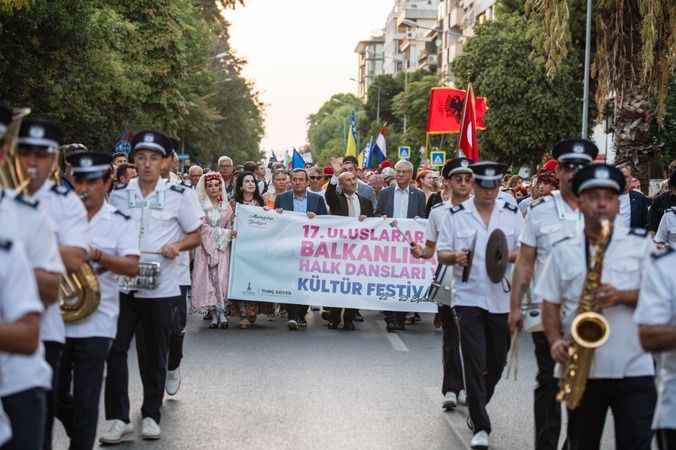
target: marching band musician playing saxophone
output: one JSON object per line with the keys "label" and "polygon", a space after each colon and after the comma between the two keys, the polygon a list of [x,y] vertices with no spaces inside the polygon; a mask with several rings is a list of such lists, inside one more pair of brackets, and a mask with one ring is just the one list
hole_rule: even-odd
{"label": "marching band musician playing saxophone", "polygon": [[605,249],[601,279],[591,301],[609,323],[609,334],[607,342],[594,350],[586,386],[568,386],[573,389],[584,389],[580,403],[573,409],[568,408],[567,442],[569,450],[594,450],[599,449],[608,408],[612,410],[615,427],[615,448],[630,450],[650,450],[652,434],[650,427],[656,399],[653,363],[649,355],[640,348],[637,328],[632,318],[641,282],[641,263],[653,247],[646,230],[635,229],[629,230],[614,222],[619,210],[618,195],[624,191],[625,179],[617,168],[603,164],[593,164],[580,169],[573,178],[573,192],[578,198],[579,207],[583,215],[584,231],[572,237],[566,237],[554,244],[542,274],[536,285],[535,294],[543,299],[542,309],[544,330],[550,345],[551,356],[557,363],[556,376],[565,381],[566,375],[561,366],[569,362],[570,332],[592,263],[595,249],[601,239],[601,220],[607,220],[610,225],[609,239]]}
{"label": "marching band musician playing saxophone", "polygon": [[112,157],[107,154],[87,152],[70,155],[66,160],[72,169],[74,187],[87,209],[88,225],[88,235],[91,241],[90,260],[97,272],[101,291],[101,300],[96,311],[78,321],[66,323],[66,339],[59,377],[59,384],[62,388],[57,399],[57,416],[62,423],[71,441],[69,449],[74,450],[89,450],[94,447],[98,421],[99,403],[105,364],[111,344],[116,334],[119,311],[119,291],[117,275],[136,276],[138,272],[139,251],[136,227],[129,217],[113,207],[105,199],[112,180]]}

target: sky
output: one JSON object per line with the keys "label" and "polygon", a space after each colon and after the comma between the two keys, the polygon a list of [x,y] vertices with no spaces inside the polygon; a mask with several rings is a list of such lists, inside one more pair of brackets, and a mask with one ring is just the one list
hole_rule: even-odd
{"label": "sky", "polygon": [[225,13],[230,23],[231,44],[238,56],[247,60],[243,74],[254,82],[266,107],[266,133],[261,146],[268,154],[272,149],[281,157],[285,150],[306,144],[307,116],[317,111],[321,105],[335,93],[350,92],[356,95],[357,83],[349,78],[357,78],[357,56],[354,51],[358,41],[368,38],[372,32],[384,28],[387,15],[394,4],[394,0],[342,0],[338,2],[331,0],[246,0],[246,6]]}

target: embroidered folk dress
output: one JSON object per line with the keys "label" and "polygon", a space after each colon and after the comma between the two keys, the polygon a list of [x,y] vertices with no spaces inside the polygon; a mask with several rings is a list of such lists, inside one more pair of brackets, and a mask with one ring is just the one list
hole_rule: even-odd
{"label": "embroidered folk dress", "polygon": [[233,210],[226,201],[220,208],[214,206],[207,200],[202,204],[205,214],[201,228],[202,243],[195,251],[192,286],[192,302],[193,308],[201,310],[217,309],[223,312],[227,296],[228,286],[231,225]]}

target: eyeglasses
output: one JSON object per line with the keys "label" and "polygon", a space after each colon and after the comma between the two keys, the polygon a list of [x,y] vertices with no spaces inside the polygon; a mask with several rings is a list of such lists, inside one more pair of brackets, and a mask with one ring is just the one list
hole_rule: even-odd
{"label": "eyeglasses", "polygon": [[322,178],[322,176],[310,176],[308,177],[312,180],[321,180]]}
{"label": "eyeglasses", "polygon": [[562,163],[561,166],[564,170],[569,172],[573,171],[577,171],[585,166],[585,164],[581,163],[574,163],[570,162],[572,163]]}

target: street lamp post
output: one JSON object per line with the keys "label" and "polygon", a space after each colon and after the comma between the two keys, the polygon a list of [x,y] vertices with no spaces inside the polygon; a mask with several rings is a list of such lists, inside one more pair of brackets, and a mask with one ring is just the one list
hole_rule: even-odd
{"label": "street lamp post", "polygon": [[589,92],[589,87],[591,48],[591,30],[592,8],[592,0],[587,0],[586,23],[585,61],[584,70],[583,105],[582,120],[581,135],[582,139],[587,139],[588,137]]}

